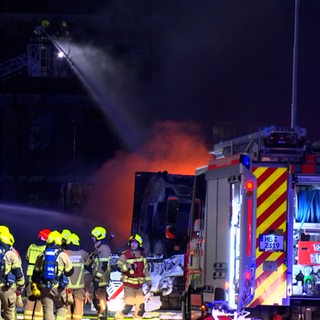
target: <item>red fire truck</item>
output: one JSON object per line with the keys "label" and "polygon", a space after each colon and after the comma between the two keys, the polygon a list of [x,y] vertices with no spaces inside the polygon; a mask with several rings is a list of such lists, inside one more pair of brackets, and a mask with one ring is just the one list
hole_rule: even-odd
{"label": "red fire truck", "polygon": [[196,170],[188,235],[187,252],[185,262],[185,290],[183,296],[183,319],[188,320],[198,318],[200,308],[205,305],[210,308],[213,319],[320,319],[320,154],[317,144],[307,142],[304,128],[287,129],[271,126],[249,135],[214,145],[213,160],[206,166]]}

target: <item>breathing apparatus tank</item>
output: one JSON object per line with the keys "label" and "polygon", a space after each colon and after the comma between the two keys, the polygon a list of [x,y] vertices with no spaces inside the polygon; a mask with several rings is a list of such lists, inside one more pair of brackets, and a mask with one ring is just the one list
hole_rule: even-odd
{"label": "breathing apparatus tank", "polygon": [[53,248],[46,248],[45,253],[44,266],[44,270],[43,275],[44,279],[50,282],[51,281],[55,279],[56,273],[56,250]]}

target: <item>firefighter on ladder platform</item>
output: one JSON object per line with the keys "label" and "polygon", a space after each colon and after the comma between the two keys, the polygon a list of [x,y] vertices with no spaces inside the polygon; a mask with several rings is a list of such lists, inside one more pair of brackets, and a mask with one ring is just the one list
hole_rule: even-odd
{"label": "firefighter on ladder platform", "polygon": [[32,290],[32,280],[31,280],[34,268],[35,263],[38,256],[40,254],[45,250],[46,244],[47,239],[50,232],[50,229],[42,229],[38,234],[37,241],[29,245],[26,255],[26,260],[28,264],[26,273],[27,277],[27,281],[26,292],[27,300],[26,304],[24,308],[24,319],[27,320],[36,319],[34,320],[40,319],[39,320],[43,318],[43,311],[41,302],[39,298],[34,296]]}
{"label": "firefighter on ladder platform", "polygon": [[147,285],[146,293],[150,292],[151,286],[151,280],[145,255],[142,247],[143,241],[140,235],[136,234],[131,234],[128,244],[130,248],[123,252],[119,258],[117,263],[118,267],[122,274],[122,278],[124,290],[124,299],[125,305],[121,311],[118,311],[115,315],[115,319],[118,320],[122,319],[127,316],[135,305],[134,319],[140,319],[144,316],[145,308],[144,301],[143,284],[146,283]]}
{"label": "firefighter on ladder platform", "polygon": [[36,27],[33,32],[35,39],[39,40],[43,40],[47,39],[49,32],[50,22],[47,20],[42,20],[40,24],[36,26]]}

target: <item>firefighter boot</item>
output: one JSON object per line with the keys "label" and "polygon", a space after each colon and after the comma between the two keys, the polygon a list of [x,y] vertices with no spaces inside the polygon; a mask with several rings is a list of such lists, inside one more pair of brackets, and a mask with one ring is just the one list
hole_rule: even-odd
{"label": "firefighter boot", "polygon": [[98,320],[107,320],[108,318],[107,313],[103,313],[105,314],[98,314]]}
{"label": "firefighter boot", "polygon": [[134,320],[139,320],[143,319],[143,316],[145,312],[145,309],[144,304],[140,304],[139,307],[140,308],[136,311],[135,312],[134,316]]}
{"label": "firefighter boot", "polygon": [[123,310],[122,311],[118,311],[115,315],[115,320],[120,320],[125,318],[130,312],[133,306],[134,305],[130,305],[126,304],[123,308]]}
{"label": "firefighter boot", "polygon": [[107,308],[102,312],[104,313],[99,313],[98,315],[98,319],[101,320],[108,320],[108,310]]}
{"label": "firefighter boot", "polygon": [[119,312],[116,312],[115,317],[114,315],[115,320],[121,320],[125,318],[125,316],[121,311],[117,311]]}

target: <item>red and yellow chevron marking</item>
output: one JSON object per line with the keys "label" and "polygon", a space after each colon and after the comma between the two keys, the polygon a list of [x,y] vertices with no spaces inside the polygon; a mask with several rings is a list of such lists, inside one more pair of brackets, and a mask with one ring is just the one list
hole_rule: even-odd
{"label": "red and yellow chevron marking", "polygon": [[[249,306],[254,307],[261,305],[283,305],[282,299],[286,298],[286,271],[287,267],[284,263],[286,256],[286,252],[263,252],[259,250],[259,235],[267,233],[272,230],[280,229],[285,236],[287,231],[286,224],[287,198],[287,191],[288,187],[287,182],[288,175],[287,168],[261,167],[255,167],[253,172],[257,179],[257,214],[256,245],[256,286],[254,299]],[[268,270],[264,272],[263,266],[266,261],[277,265],[277,271],[272,271]]]}

